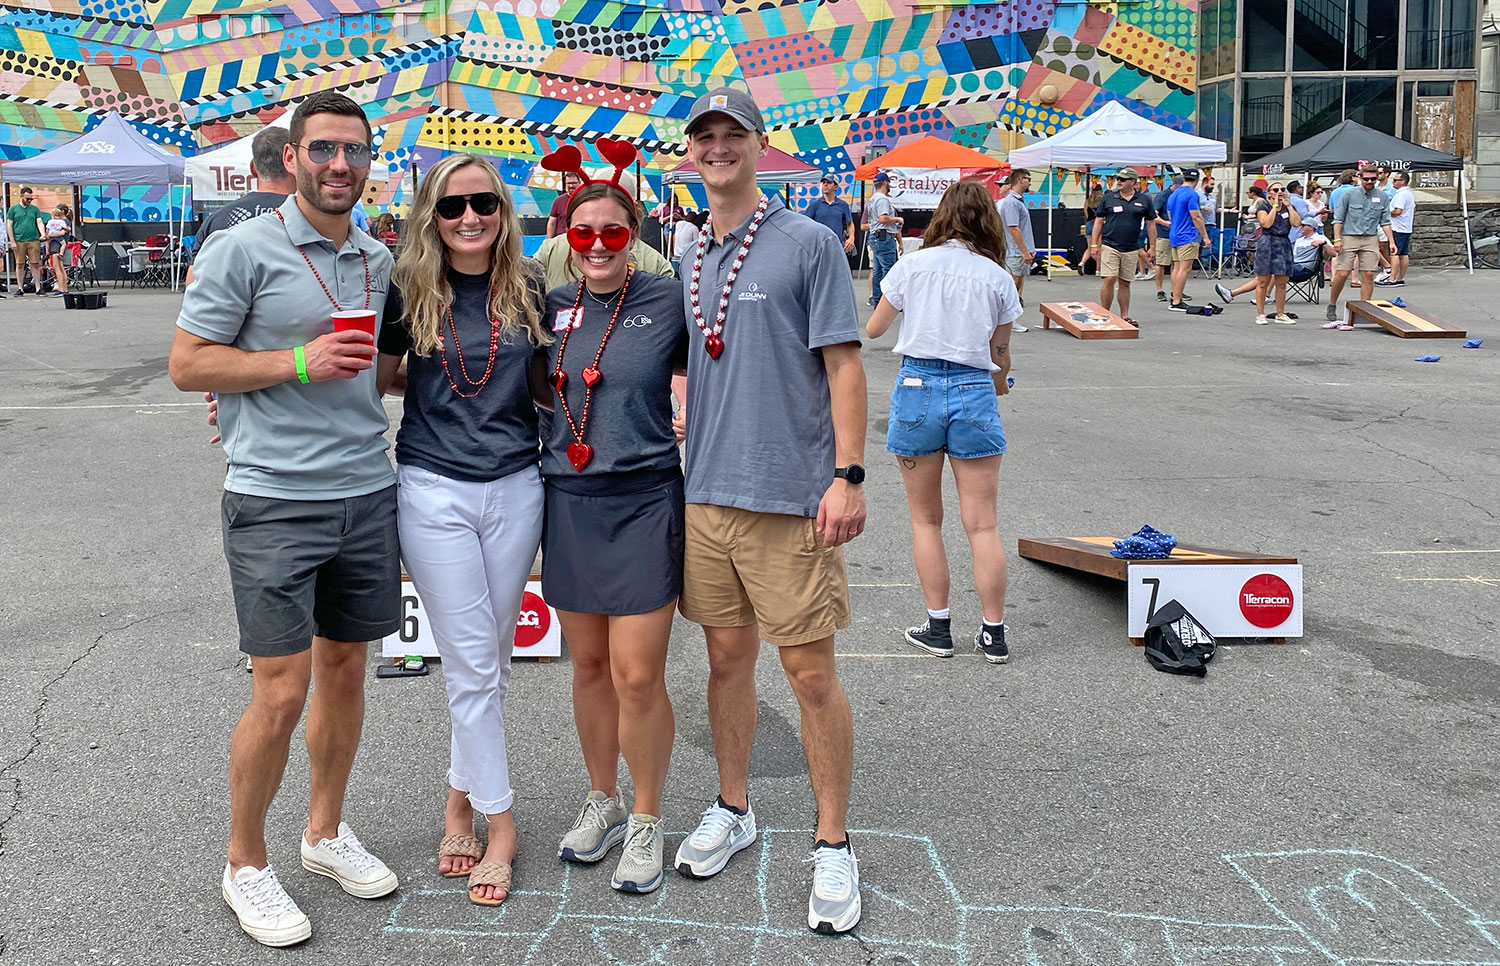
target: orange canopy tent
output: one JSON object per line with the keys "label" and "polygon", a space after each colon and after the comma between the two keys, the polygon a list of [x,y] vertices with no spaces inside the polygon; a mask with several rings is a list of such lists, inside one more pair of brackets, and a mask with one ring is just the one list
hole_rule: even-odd
{"label": "orange canopy tent", "polygon": [[854,177],[861,181],[870,180],[879,170],[890,168],[934,169],[979,169],[987,172],[1008,173],[1011,168],[1008,164],[983,153],[934,136],[929,136],[901,146],[856,168]]}

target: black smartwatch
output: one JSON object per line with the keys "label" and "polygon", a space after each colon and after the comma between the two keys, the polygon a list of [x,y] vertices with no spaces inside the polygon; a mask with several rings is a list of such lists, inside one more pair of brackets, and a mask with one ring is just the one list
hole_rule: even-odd
{"label": "black smartwatch", "polygon": [[865,479],[865,470],[860,464],[850,464],[849,466],[835,469],[834,476],[837,479],[843,479],[853,485],[861,485]]}

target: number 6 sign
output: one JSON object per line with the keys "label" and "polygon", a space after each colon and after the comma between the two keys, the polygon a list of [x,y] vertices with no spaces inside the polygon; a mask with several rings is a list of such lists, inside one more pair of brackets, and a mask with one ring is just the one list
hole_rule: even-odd
{"label": "number 6 sign", "polygon": [[[561,635],[555,612],[542,598],[539,578],[527,582],[514,631],[514,657],[556,657],[561,655]],[[389,658],[413,654],[429,657],[439,656],[426,614],[422,607],[419,595],[410,580],[404,578],[402,584],[402,619],[399,631],[381,640],[381,656]]]}

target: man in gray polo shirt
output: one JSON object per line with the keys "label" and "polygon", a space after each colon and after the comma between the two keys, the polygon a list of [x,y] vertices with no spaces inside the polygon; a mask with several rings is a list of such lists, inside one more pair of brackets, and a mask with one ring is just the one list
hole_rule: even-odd
{"label": "man in gray polo shirt", "polygon": [[1377,186],[1379,171],[1375,165],[1365,165],[1359,173],[1358,183],[1339,193],[1331,220],[1333,231],[1333,245],[1336,255],[1325,328],[1353,329],[1346,310],[1341,316],[1338,311],[1338,299],[1352,270],[1359,269],[1361,300],[1372,299],[1375,273],[1379,265],[1379,238],[1383,231],[1387,241],[1391,240],[1389,201],[1384,192]]}
{"label": "man in gray polo shirt", "polygon": [[[685,583],[679,609],[705,629],[710,664],[709,707],[720,793],[676,855],[675,866],[692,879],[713,876],[758,834],[748,795],[748,772],[756,719],[755,666],[762,639],[774,644],[802,711],[802,737],[818,812],[808,926],[821,933],[846,932],[860,920],[858,869],[845,827],[852,763],[852,718],[834,663],[834,633],[852,624],[841,545],[864,530],[863,456],[867,387],[859,353],[858,312],[843,250],[837,236],[759,192],[755,164],[769,149],[762,115],[750,96],[728,88],[706,93],[692,107],[686,128],[690,157],[704,181],[711,215],[708,232],[683,263],[690,340],[686,416]],[[718,314],[723,293],[728,292],[727,313]]]}
{"label": "man in gray polo shirt", "polygon": [[323,91],[305,100],[295,111],[283,160],[296,177],[297,192],[276,210],[212,237],[195,262],[195,280],[185,294],[169,364],[171,379],[183,390],[216,392],[228,469],[222,503],[222,531],[238,618],[241,650],[255,657],[252,698],[233,736],[230,765],[231,832],[221,890],[245,932],[265,945],[288,946],[311,936],[310,922],[284,890],[268,862],[264,820],[280,782],[312,678],[317,682],[307,719],[306,739],[311,766],[311,814],[300,847],[302,865],[360,898],[377,898],[397,888],[397,876],[362,846],[341,816],[345,789],[362,729],[367,642],[393,633],[399,625],[400,575],[394,478],[383,435],[388,425],[371,370],[376,346],[368,331],[334,331],[333,312],[365,309],[382,318],[392,261],[384,245],[351,227],[349,213],[362,194],[371,160],[371,127],[357,104],[341,94]]}

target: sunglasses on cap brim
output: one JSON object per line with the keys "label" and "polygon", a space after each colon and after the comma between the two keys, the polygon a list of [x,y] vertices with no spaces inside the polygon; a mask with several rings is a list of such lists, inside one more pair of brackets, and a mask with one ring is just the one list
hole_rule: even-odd
{"label": "sunglasses on cap brim", "polygon": [[434,208],[439,217],[448,220],[454,220],[462,217],[466,208],[473,210],[476,215],[485,216],[494,214],[498,209],[500,202],[498,194],[491,192],[481,192],[472,194],[443,196],[436,201]]}
{"label": "sunglasses on cap brim", "polygon": [[620,252],[628,246],[632,230],[625,226],[613,225],[596,232],[591,226],[573,226],[568,229],[567,234],[569,245],[575,251],[582,253],[592,249],[596,240],[601,241],[606,249],[613,252]]}

